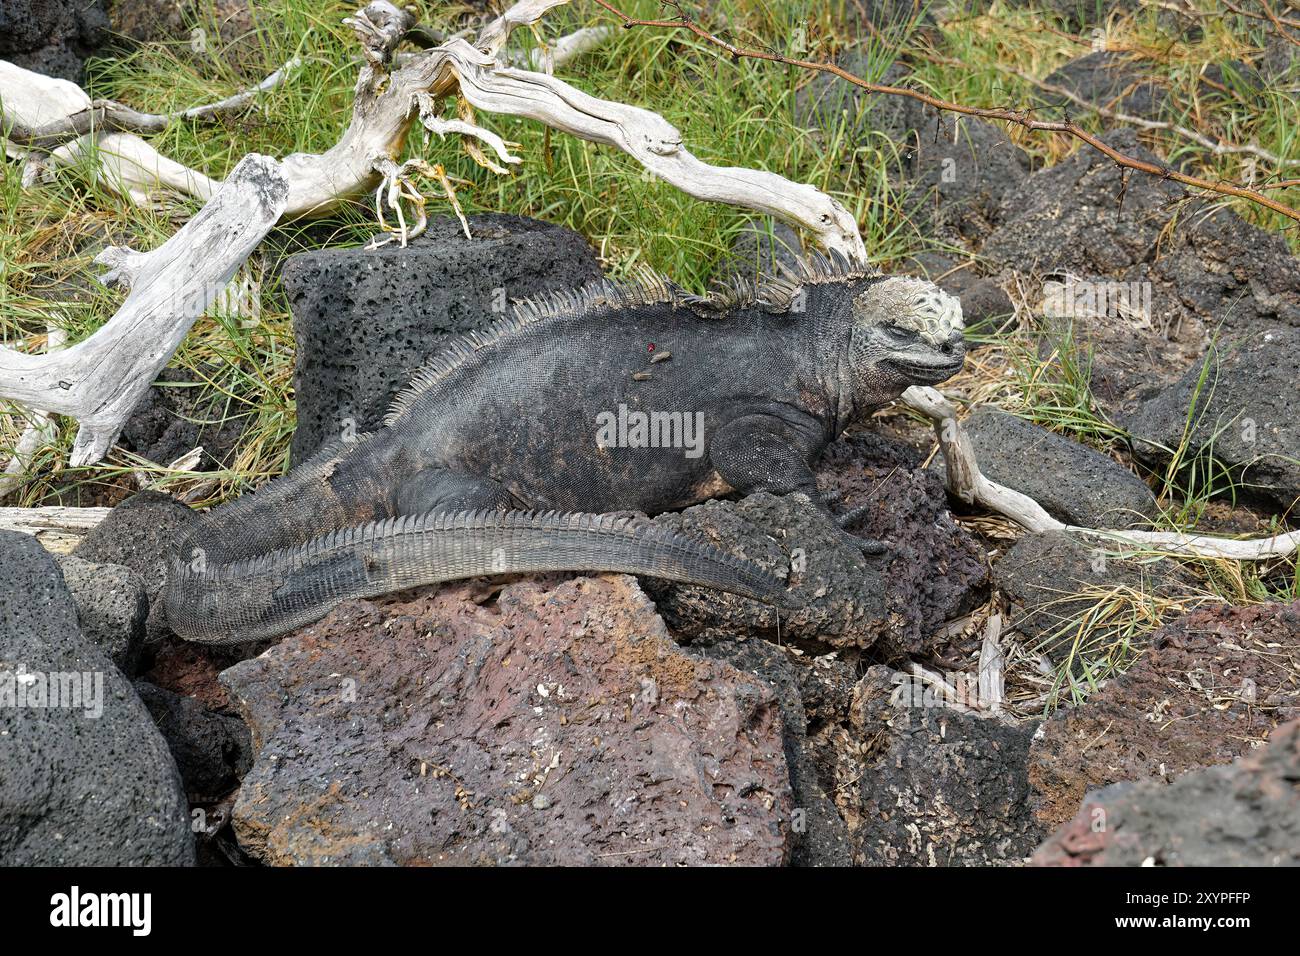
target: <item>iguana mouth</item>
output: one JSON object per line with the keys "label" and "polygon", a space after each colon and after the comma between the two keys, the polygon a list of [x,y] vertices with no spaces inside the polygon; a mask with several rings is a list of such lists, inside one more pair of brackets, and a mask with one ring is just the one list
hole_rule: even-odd
{"label": "iguana mouth", "polygon": [[888,358],[884,361],[910,379],[919,384],[937,384],[946,380],[959,372],[964,365],[964,354],[941,361],[928,361],[895,357]]}

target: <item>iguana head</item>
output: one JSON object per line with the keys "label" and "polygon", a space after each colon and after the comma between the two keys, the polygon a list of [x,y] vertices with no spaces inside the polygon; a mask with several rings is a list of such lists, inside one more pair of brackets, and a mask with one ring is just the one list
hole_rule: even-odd
{"label": "iguana head", "polygon": [[963,367],[965,350],[960,302],[927,280],[892,276],[862,284],[854,292],[851,305],[852,329],[849,364],[854,403],[860,408],[881,405],[897,397],[910,385],[934,385],[955,375]]}

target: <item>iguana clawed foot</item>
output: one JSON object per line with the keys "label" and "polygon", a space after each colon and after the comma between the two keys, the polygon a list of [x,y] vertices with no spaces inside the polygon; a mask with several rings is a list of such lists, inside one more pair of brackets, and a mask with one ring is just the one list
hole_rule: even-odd
{"label": "iguana clawed foot", "polygon": [[[860,537],[851,533],[847,529],[862,519],[872,508],[873,504],[864,504],[839,515],[831,514],[845,543],[861,552],[866,557],[886,557],[892,553],[888,544],[880,540]],[[833,492],[822,495],[823,505],[829,510],[832,504],[842,503],[842,496]]]}

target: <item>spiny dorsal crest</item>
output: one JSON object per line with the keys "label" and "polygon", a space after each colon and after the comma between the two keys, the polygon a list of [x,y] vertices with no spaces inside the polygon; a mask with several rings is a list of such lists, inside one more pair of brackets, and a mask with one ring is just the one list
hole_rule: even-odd
{"label": "spiny dorsal crest", "polygon": [[854,305],[855,315],[859,322],[866,324],[891,324],[917,332],[924,341],[936,346],[942,345],[950,339],[953,333],[963,331],[964,325],[960,301],[927,280],[905,277],[891,277],[873,284],[855,298]]}
{"label": "spiny dorsal crest", "polygon": [[631,280],[598,279],[572,291],[560,291],[517,302],[512,315],[484,330],[471,332],[448,341],[395,398],[385,418],[385,425],[391,425],[404,415],[426,391],[478,352],[540,321],[662,304],[688,308],[700,313],[713,314],[754,306],[777,312],[790,308],[803,286],[867,278],[877,273],[854,265],[838,254],[825,255],[814,253],[796,264],[793,279],[773,278],[755,282],[739,279],[705,297],[690,293],[662,275],[644,268]]}

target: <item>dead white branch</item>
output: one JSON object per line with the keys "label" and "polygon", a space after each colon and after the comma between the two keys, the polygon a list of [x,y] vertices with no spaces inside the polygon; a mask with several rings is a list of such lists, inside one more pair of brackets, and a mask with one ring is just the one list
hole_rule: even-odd
{"label": "dead white branch", "polygon": [[978,667],[977,682],[978,701],[981,708],[992,711],[1000,711],[1005,697],[1005,681],[1004,677],[1005,661],[1004,654],[998,642],[1001,634],[1001,615],[992,613],[989,617],[984,630]]}
{"label": "dead white branch", "polygon": [[205,311],[279,218],[287,195],[287,185],[274,160],[253,153],[243,159],[202,210],[163,245],[147,254],[113,246],[95,260],[112,268],[100,281],[124,284],[131,292],[110,321],[84,341],[56,353],[33,356],[0,346],[0,396],[42,411],[69,415],[81,423],[70,460],[74,466],[98,462],[115,440],[132,409],[196,321]]}
{"label": "dead white branch", "polygon": [[[34,127],[25,117],[27,110],[0,110],[4,123],[8,127],[7,138],[12,144],[31,149],[51,150],[66,142],[97,131],[104,132],[159,133],[176,121],[210,120],[220,115],[243,110],[260,94],[278,87],[297,70],[301,63],[300,58],[294,58],[253,87],[212,103],[163,114],[144,113],[113,100],[88,101],[84,108],[65,116],[57,116]],[[0,103],[8,103],[14,94],[6,85],[0,97]]]}
{"label": "dead white branch", "polygon": [[1300,530],[1261,539],[1237,540],[1178,532],[1169,532],[1093,529],[1069,525],[1052,517],[1032,498],[990,480],[981,473],[969,439],[959,421],[957,408],[934,388],[915,386],[903,393],[902,402],[931,420],[944,456],[949,492],[964,502],[981,506],[1006,517],[1032,532],[1059,530],[1109,541],[1120,550],[1135,550],[1193,557],[1256,561],[1285,557],[1300,549]]}
{"label": "dead white branch", "polygon": [[[57,435],[57,427],[49,413],[34,409],[26,415],[27,424],[14,446],[12,457],[0,478],[0,501],[22,484],[22,476],[39,450],[51,444]],[[46,341],[46,353],[60,351],[66,343],[66,331],[51,324],[47,326]]]}
{"label": "dead white branch", "polygon": [[[395,49],[415,24],[413,16],[384,0],[375,0],[347,20],[361,41],[365,58],[356,87],[352,120],[338,143],[322,154],[295,153],[282,160],[291,191],[283,215],[289,219],[328,213],[341,202],[379,189],[382,195],[404,196],[414,189],[408,177],[422,168],[417,162],[400,164],[396,161],[412,125],[419,120],[440,135],[446,128],[423,98],[440,102],[458,93],[472,105],[491,112],[529,118],[587,140],[619,148],[643,164],[650,172],[698,199],[726,203],[767,213],[809,230],[820,245],[854,262],[865,262],[865,249],[852,216],[840,203],[811,185],[794,183],[774,173],[705,164],[686,150],[681,133],[657,113],[591,96],[547,74],[504,65],[499,58],[512,29],[531,24],[566,0],[521,0],[482,30],[473,45],[457,37],[406,60],[393,70]],[[112,184],[121,181],[135,201],[148,192],[149,173],[156,170],[156,182],[200,198],[211,194],[212,180],[162,157],[132,134],[114,133],[103,136],[97,144],[101,154],[113,158],[114,168],[101,158]],[[92,107],[82,91],[64,87],[41,103],[36,117],[28,108],[9,108],[10,87],[17,81],[0,75],[0,91],[7,113],[30,129],[55,124]],[[595,31],[562,39],[566,57],[600,40],[605,34]],[[81,152],[72,144],[55,151],[54,159],[67,160]],[[502,153],[480,127],[470,133]]]}

